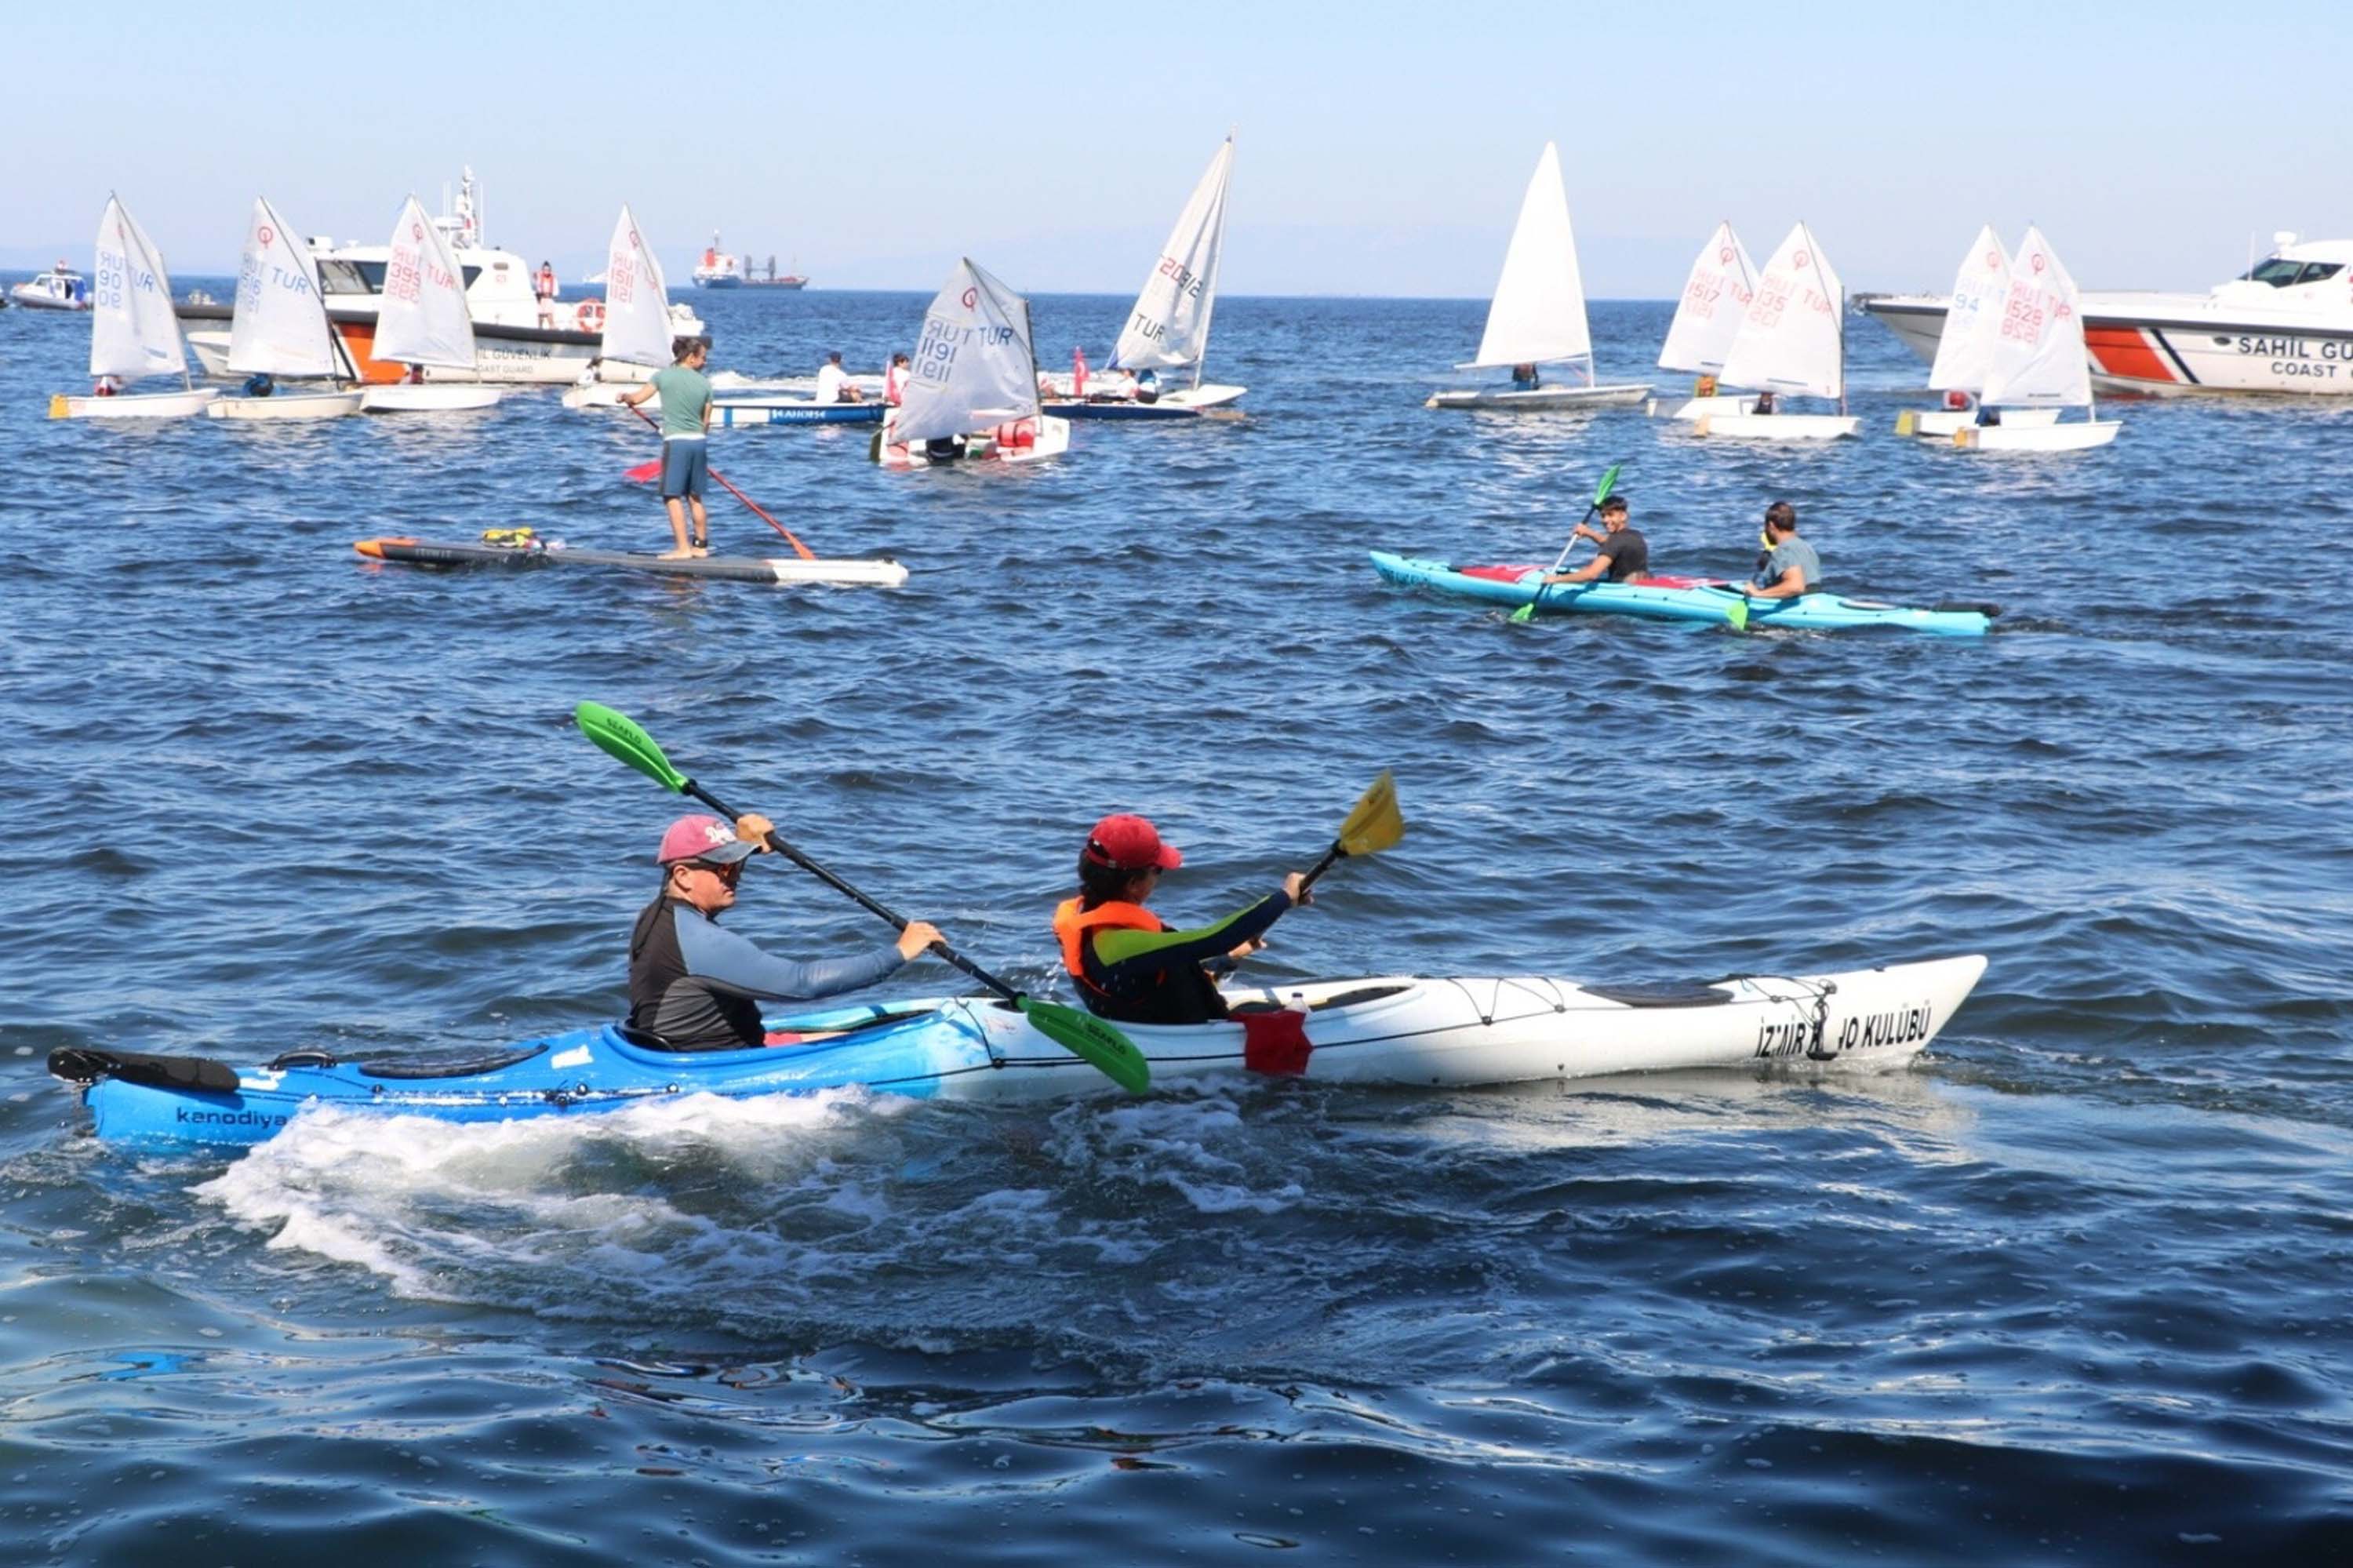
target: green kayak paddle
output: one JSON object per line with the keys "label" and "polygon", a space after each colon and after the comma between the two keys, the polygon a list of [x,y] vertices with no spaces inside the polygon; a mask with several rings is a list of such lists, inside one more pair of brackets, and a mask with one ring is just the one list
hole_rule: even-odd
{"label": "green kayak paddle", "polygon": [[[1601,478],[1590,504],[1577,527],[1582,528],[1590,520],[1611,492],[1622,464],[1612,464]],[[1508,619],[1510,624],[1525,624],[1530,620],[1544,594],[1546,585],[1540,585],[1535,597],[1526,604],[1516,609]],[[1558,573],[1574,549],[1577,535],[1574,529],[1551,570],[1555,574]]]}
{"label": "green kayak paddle", "polygon": [[[933,945],[933,952],[1017,1007],[1038,1030],[1133,1093],[1145,1092],[1150,1081],[1149,1063],[1133,1041],[1108,1022],[1077,1009],[1029,997],[955,951],[944,941]],[[575,707],[575,719],[582,731],[601,749],[673,792],[692,797],[732,823],[739,814],[672,765],[654,739],[637,723],[615,710],[592,702],[582,702]],[[766,846],[895,927],[903,929],[909,920],[809,858],[772,831]]]}

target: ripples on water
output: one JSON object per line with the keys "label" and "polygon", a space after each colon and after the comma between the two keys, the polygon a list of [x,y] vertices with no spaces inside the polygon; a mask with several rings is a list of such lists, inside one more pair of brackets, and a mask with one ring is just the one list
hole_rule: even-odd
{"label": "ripples on water", "polygon": [[[0,315],[0,415],[17,458],[0,552],[11,884],[0,1149],[0,1537],[8,1561],[881,1562],[1311,1555],[1367,1561],[2319,1561],[2353,1540],[2347,1394],[2348,874],[2345,411],[2280,405],[2122,405],[2119,444],[2066,462],[1981,461],[1888,434],[1919,368],[1873,323],[1852,333],[1868,439],[1813,453],[1718,450],[1633,416],[1493,421],[1417,407],[1477,332],[1477,304],[1230,300],[1220,307],[1214,372],[1251,386],[1249,420],[1187,430],[1081,427],[1069,459],[1024,472],[882,475],[844,431],[723,433],[719,467],[826,552],[896,554],[916,575],[902,593],[816,592],[367,567],[352,538],[528,524],[583,544],[657,546],[657,506],[617,477],[649,450],[641,430],[523,393],[482,418],[125,431],[40,420],[46,393],[79,386],[80,326],[20,311]],[[665,801],[567,728],[584,695],[636,714],[702,779],[1025,980],[1054,972],[1045,918],[1084,826],[1107,809],[1149,811],[1189,853],[1163,899],[1179,916],[1224,909],[1314,853],[1376,769],[1396,768],[1414,831],[1276,930],[1269,973],[1532,969],[1623,980],[1987,951],[1987,980],[1926,1062],[1903,1073],[1677,1075],[1432,1098],[1291,1084],[1029,1110],[920,1107],[853,1094],[481,1130],[319,1116],[237,1162],[98,1149],[39,1062],[57,1044],[456,1051],[611,1014]],[[1503,618],[1378,584],[1363,549],[1548,559],[1610,461],[1663,569],[1745,570],[1766,500],[1794,500],[1840,588],[1909,600],[1998,599],[2001,630],[1980,644]],[[871,364],[914,326],[913,296],[712,299],[723,369],[805,373],[832,346]],[[735,917],[778,946],[832,951],[878,934],[811,884],[775,878]],[[1598,306],[1605,370],[1646,365],[1664,307]],[[1123,301],[1040,301],[1041,344],[1102,343]],[[765,527],[715,495],[714,538],[764,550]]]}

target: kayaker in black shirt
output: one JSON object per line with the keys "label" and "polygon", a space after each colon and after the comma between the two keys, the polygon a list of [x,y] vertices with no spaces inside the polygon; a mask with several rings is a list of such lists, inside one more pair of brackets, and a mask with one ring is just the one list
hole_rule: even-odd
{"label": "kayaker in black shirt", "polygon": [[1580,522],[1574,535],[1596,541],[1598,548],[1594,558],[1572,572],[1546,574],[1542,580],[1546,585],[1589,582],[1607,575],[1607,580],[1615,584],[1648,574],[1647,540],[1629,524],[1630,507],[1624,497],[1612,495],[1599,508],[1604,529],[1599,532]]}

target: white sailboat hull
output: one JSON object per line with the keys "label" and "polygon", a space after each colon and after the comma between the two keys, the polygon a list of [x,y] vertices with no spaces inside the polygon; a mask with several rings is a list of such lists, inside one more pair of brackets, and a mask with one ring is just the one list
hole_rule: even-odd
{"label": "white sailboat hull", "polygon": [[1702,397],[1694,397],[1671,408],[1667,408],[1665,400],[1654,399],[1648,405],[1647,412],[1653,416],[1662,415],[1681,422],[1692,422],[1710,415],[1746,415],[1753,411],[1756,401],[1754,396],[1716,394]]}
{"label": "white sailboat hull", "polygon": [[53,396],[49,417],[53,418],[156,419],[188,418],[201,413],[219,394],[218,388],[207,387],[146,394],[119,394],[106,397],[86,396]]}
{"label": "white sailboat hull", "polygon": [[1488,389],[1440,391],[1426,400],[1425,408],[1502,411],[1567,411],[1632,405],[1645,401],[1651,390],[1649,384],[1582,386],[1540,386],[1533,390]]}
{"label": "white sailboat hull", "polygon": [[499,403],[503,394],[496,387],[480,384],[448,383],[441,384],[406,384],[369,387],[363,391],[362,410],[370,413],[454,411],[487,408]]}
{"label": "white sailboat hull", "polygon": [[[1960,429],[1976,427],[1978,416],[1976,408],[1954,410],[1906,410],[1899,415],[1896,429],[1898,434],[1934,440],[1950,440]],[[2025,408],[2002,410],[2003,427],[2039,428],[2056,423],[2061,410],[2054,408],[2042,409]]]}
{"label": "white sailboat hull", "polygon": [[1694,433],[1703,437],[1784,442],[1828,440],[1856,435],[1861,418],[1855,416],[1786,414],[1758,415],[1753,414],[1704,415],[1694,423]]}
{"label": "white sailboat hull", "polygon": [[[993,440],[994,432],[984,432],[958,439],[968,445],[958,456],[935,464],[923,444],[911,447],[894,442],[893,422],[887,418],[883,429],[876,433],[873,450],[874,460],[886,468],[907,468],[993,462],[1025,463],[1060,455],[1068,450],[1071,439],[1071,420],[1050,416],[1039,416],[1035,418],[1036,431],[1034,442],[1022,447]],[[968,444],[975,441],[988,442],[987,450],[973,451]]]}
{"label": "white sailboat hull", "polygon": [[2111,443],[2121,430],[2121,422],[2113,420],[2081,423],[2052,423],[2039,427],[2011,422],[2019,416],[2005,410],[2003,425],[1989,427],[1967,427],[1954,433],[1953,442],[1963,450],[2023,452],[2055,452],[2088,450]]}
{"label": "white sailboat hull", "polygon": [[206,406],[206,416],[215,418],[261,421],[311,420],[357,414],[364,396],[359,388],[346,391],[310,393],[279,392],[264,397],[242,397],[217,398]]}

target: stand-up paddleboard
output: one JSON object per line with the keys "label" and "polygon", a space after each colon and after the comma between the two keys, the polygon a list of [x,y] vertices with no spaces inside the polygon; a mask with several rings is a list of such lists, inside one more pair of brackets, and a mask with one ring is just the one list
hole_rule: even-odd
{"label": "stand-up paddleboard", "polygon": [[563,565],[612,567],[665,575],[756,583],[765,585],[901,586],[908,579],[908,569],[892,559],[811,559],[712,556],[667,560],[655,555],[575,548],[559,541],[525,537],[508,542],[428,541],[409,537],[386,537],[355,542],[353,548],[364,556],[381,561],[448,567],[484,566],[528,567]]}

